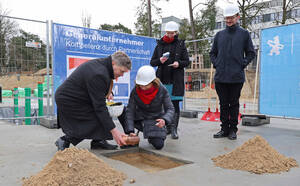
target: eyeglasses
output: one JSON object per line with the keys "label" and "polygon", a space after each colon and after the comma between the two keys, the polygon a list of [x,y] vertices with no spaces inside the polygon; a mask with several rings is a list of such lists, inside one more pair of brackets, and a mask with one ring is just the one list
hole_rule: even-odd
{"label": "eyeglasses", "polygon": [[231,16],[227,17],[224,17],[224,20],[232,20],[236,18],[238,16]]}

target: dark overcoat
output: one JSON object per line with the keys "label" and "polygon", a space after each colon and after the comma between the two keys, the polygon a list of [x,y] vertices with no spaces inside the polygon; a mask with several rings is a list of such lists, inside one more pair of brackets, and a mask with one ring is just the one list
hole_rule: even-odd
{"label": "dark overcoat", "polygon": [[216,71],[214,78],[215,82],[220,83],[245,83],[245,75],[244,70],[250,62],[254,59],[256,54],[253,45],[250,35],[248,31],[242,28],[237,24],[230,27],[227,26],[224,30],[220,31],[215,35],[212,47],[210,52],[210,56],[212,64]]}
{"label": "dark overcoat", "polygon": [[80,65],[57,89],[55,95],[55,99],[57,106],[58,122],[64,133],[72,137],[83,139],[93,139],[97,140],[106,139],[112,139],[112,136],[110,132],[115,126],[108,112],[106,105],[106,96],[109,91],[111,81],[114,77],[111,55],[110,57],[104,58],[94,59]]}
{"label": "dark overcoat", "polygon": [[[190,63],[188,53],[185,44],[183,40],[179,40],[177,36],[175,36],[174,41],[171,43],[166,43],[161,39],[157,41],[157,45],[155,49],[150,62],[151,66],[156,67],[158,67],[156,72],[156,76],[160,79],[163,84],[173,84],[172,95],[173,96],[183,96],[184,94],[184,68],[188,66]],[[167,61],[163,64],[161,63],[160,58],[165,52],[170,52],[170,55]],[[169,66],[167,66],[175,61],[178,61],[179,65],[179,67],[178,68],[174,68]]]}
{"label": "dark overcoat", "polygon": [[161,84],[157,93],[154,99],[152,100],[150,104],[144,104],[142,100],[139,97],[136,91],[135,87],[131,92],[128,105],[126,111],[127,120],[128,124],[128,131],[134,131],[134,125],[135,121],[137,121],[163,119],[165,120],[166,124],[168,124],[172,123],[173,118],[174,114],[175,111],[168,92],[166,88]]}

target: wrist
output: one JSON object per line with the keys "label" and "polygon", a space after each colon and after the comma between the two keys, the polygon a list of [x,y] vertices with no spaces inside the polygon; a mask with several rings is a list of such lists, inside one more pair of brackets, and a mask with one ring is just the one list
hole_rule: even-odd
{"label": "wrist", "polygon": [[118,130],[116,128],[112,128],[114,129],[110,130],[111,133],[114,133]]}

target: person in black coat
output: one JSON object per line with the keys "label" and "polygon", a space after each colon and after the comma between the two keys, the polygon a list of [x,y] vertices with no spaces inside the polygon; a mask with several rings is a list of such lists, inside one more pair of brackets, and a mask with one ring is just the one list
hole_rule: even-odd
{"label": "person in black coat", "polygon": [[238,21],[240,17],[239,14],[239,9],[237,5],[230,4],[225,8],[224,13],[225,20],[227,25],[225,29],[217,33],[214,38],[213,45],[210,52],[210,56],[213,66],[216,70],[214,78],[216,91],[220,101],[220,111],[221,129],[218,133],[214,134],[214,138],[218,138],[227,137],[232,140],[237,139],[236,133],[238,129],[237,128],[239,111],[239,101],[240,95],[245,79],[244,69],[255,57],[255,52],[249,32],[239,26]]}
{"label": "person in black coat", "polygon": [[113,79],[123,76],[123,74],[131,69],[131,60],[124,52],[118,51],[108,57],[104,58],[94,59],[80,65],[57,89],[55,95],[55,99],[57,106],[58,123],[65,135],[59,138],[55,143],[59,151],[69,147],[71,142],[75,146],[83,140],[86,139],[92,139],[91,144],[92,149],[102,148],[103,149],[114,149],[118,146],[109,144],[105,141],[113,139],[121,146],[126,144],[122,137],[125,134],[118,131],[106,107],[106,98],[110,96],[112,88]]}
{"label": "person in black coat", "polygon": [[173,119],[174,115],[174,108],[167,90],[161,83],[157,77],[156,79],[155,70],[150,66],[142,66],[137,73],[136,81],[136,85],[131,92],[130,97],[126,111],[127,127],[126,131],[132,134],[134,133],[134,128],[138,129],[138,131],[143,131],[144,138],[148,139],[148,142],[153,145],[155,149],[162,149],[164,145],[164,141],[166,138],[166,130],[165,125],[171,123]]}
{"label": "person in black coat", "polygon": [[166,24],[165,29],[166,33],[161,39],[157,41],[157,45],[154,51],[152,58],[150,62],[151,66],[157,67],[156,75],[164,85],[167,89],[171,97],[171,99],[175,109],[173,123],[167,126],[168,131],[173,139],[178,139],[177,129],[178,127],[180,113],[179,102],[183,100],[185,86],[184,83],[184,68],[190,64],[188,53],[184,41],[178,39],[178,32],[179,26],[176,22],[172,21]]}

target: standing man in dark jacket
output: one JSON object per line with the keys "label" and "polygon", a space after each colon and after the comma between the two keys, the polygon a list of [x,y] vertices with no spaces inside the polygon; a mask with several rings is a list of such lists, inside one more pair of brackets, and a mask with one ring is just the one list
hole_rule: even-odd
{"label": "standing man in dark jacket", "polygon": [[92,139],[91,146],[92,149],[102,148],[103,149],[114,149],[118,146],[109,144],[105,141],[113,138],[119,146],[126,145],[122,137],[125,135],[117,130],[115,124],[110,116],[106,106],[106,99],[111,93],[113,79],[123,76],[123,74],[131,69],[131,60],[124,52],[118,51],[106,58],[94,59],[80,65],[58,88],[55,94],[55,98],[57,106],[58,122],[62,129],[65,135],[59,138],[55,143],[60,151],[69,147],[71,142],[75,146],[83,140],[86,139]]}
{"label": "standing man in dark jacket", "polygon": [[226,23],[226,28],[215,35],[214,41],[210,53],[211,62],[216,70],[214,79],[215,81],[215,86],[220,102],[220,111],[221,129],[218,133],[214,134],[214,138],[218,138],[227,137],[232,140],[237,139],[236,133],[238,129],[237,128],[239,111],[239,100],[241,91],[245,78],[244,68],[255,58],[255,52],[249,32],[239,26],[238,21],[240,17],[239,12],[239,6],[230,3],[224,10],[224,15]]}
{"label": "standing man in dark jacket", "polygon": [[173,123],[169,125],[167,125],[168,133],[171,133],[171,137],[174,139],[178,139],[177,129],[178,127],[180,113],[179,102],[183,100],[184,92],[185,88],[184,81],[184,68],[190,64],[188,53],[184,41],[178,39],[178,34],[179,26],[175,21],[171,21],[166,24],[165,29],[166,33],[158,42],[153,54],[152,58],[150,62],[151,66],[157,67],[156,75],[164,85],[167,89],[170,95],[175,111]]}

